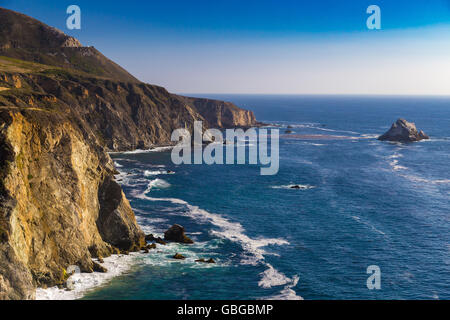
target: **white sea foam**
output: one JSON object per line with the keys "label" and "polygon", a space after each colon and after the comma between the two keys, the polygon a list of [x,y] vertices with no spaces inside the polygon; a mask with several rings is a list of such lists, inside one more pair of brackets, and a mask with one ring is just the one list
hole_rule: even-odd
{"label": "white sea foam", "polygon": [[361,134],[360,139],[377,139],[380,135],[378,134]]}
{"label": "white sea foam", "polygon": [[326,144],[317,143],[307,142],[306,141],[302,142],[303,145],[307,145],[318,146],[326,146]]}
{"label": "white sea foam", "polygon": [[282,273],[281,273],[268,263],[265,265],[269,268],[260,274],[262,277],[258,284],[260,287],[265,288],[270,288],[274,286],[280,286],[292,282],[292,279],[287,277]]}
{"label": "white sea foam", "polygon": [[148,182],[148,180],[143,178],[136,178],[137,174],[132,172],[126,172],[118,170],[119,174],[115,175],[115,179],[119,184],[123,186],[134,187],[146,185]]}
{"label": "white sea foam", "polygon": [[426,179],[418,176],[412,175],[402,174],[401,176],[413,182],[417,182],[422,183],[437,185],[442,184],[450,184],[450,179]]}
{"label": "white sea foam", "polygon": [[390,164],[393,170],[396,171],[409,169],[407,167],[403,166],[402,166],[398,164],[400,162],[396,159],[394,159],[394,160],[390,162]]}
{"label": "white sea foam", "polygon": [[[194,206],[183,200],[174,198],[155,198],[147,196],[148,190],[143,193],[135,195],[137,198],[150,201],[162,201],[185,206],[186,208],[185,214],[192,219],[210,223],[219,228],[219,230],[212,230],[211,233],[217,237],[227,239],[231,241],[239,243],[246,253],[241,260],[242,264],[256,265],[260,263],[268,267],[268,272],[262,274],[263,277],[260,283],[266,287],[283,285],[292,280],[277,271],[269,264],[265,262],[264,255],[268,253],[262,248],[272,245],[289,245],[288,241],[278,238],[267,238],[253,239],[247,236],[243,227],[240,223],[230,221],[219,214],[213,214],[196,206]],[[269,280],[271,276],[275,276],[276,280]],[[280,279],[284,279],[282,282]]]}
{"label": "white sea foam", "polygon": [[302,297],[297,295],[293,288],[297,286],[299,280],[299,276],[294,276],[291,280],[289,284],[287,284],[284,288],[279,294],[268,297],[264,299],[266,300],[303,300],[303,298]]}
{"label": "white sea foam", "polygon": [[361,134],[355,131],[343,130],[327,128],[323,126],[319,123],[306,123],[294,124],[290,124],[287,122],[277,122],[279,123],[274,123],[275,126],[281,127],[289,129],[311,129],[329,132],[338,132],[352,134]]}
{"label": "white sea foam", "polygon": [[403,156],[403,155],[396,153],[390,156],[388,156],[388,159],[395,159],[402,158]]}
{"label": "white sea foam", "polygon": [[174,148],[173,146],[163,146],[161,147],[157,147],[150,149],[145,150],[141,149],[137,149],[132,151],[114,152],[110,152],[110,154],[137,154],[146,153],[157,152],[161,152],[170,150]]}
{"label": "white sea foam", "polygon": [[373,230],[373,231],[382,235],[387,235],[384,232],[378,229],[371,224],[367,222],[362,220],[360,217],[356,216],[355,216],[350,217],[359,223],[360,223],[364,225]]}
{"label": "white sea foam", "polygon": [[69,291],[55,287],[46,289],[38,288],[36,291],[36,300],[72,300],[81,298],[88,292],[94,288],[108,283],[111,279],[129,271],[133,265],[138,254],[139,253],[131,253],[128,255],[115,255],[105,258],[102,265],[107,268],[108,272],[104,273],[100,273],[96,272],[92,273],[77,273],[71,276],[69,280],[73,285],[73,290]]}
{"label": "white sea foam", "polygon": [[152,180],[148,183],[147,188],[145,192],[146,193],[150,192],[153,189],[162,189],[169,188],[171,185],[166,181],[162,179],[158,178]]}
{"label": "white sea foam", "polygon": [[116,161],[115,160],[114,164],[116,168],[119,168],[124,167]]}
{"label": "white sea foam", "polygon": [[[193,219],[213,224],[220,229],[218,230],[213,230],[212,233],[222,238],[225,238],[232,241],[240,243],[244,250],[251,254],[257,259],[251,262],[253,264],[262,260],[265,260],[263,254],[267,253],[261,248],[271,245],[286,245],[290,243],[285,240],[277,238],[270,238],[252,239],[244,234],[244,229],[240,223],[230,221],[220,215],[211,213],[196,206],[191,205],[184,200],[173,198],[155,198],[146,196],[147,191],[142,194],[136,195],[137,198],[152,201],[163,201],[186,206],[185,214]],[[243,262],[248,262],[248,259],[244,259]]]}
{"label": "white sea foam", "polygon": [[148,177],[150,176],[161,175],[170,174],[174,174],[174,172],[169,172],[165,170],[145,170],[144,172],[144,176]]}
{"label": "white sea foam", "polygon": [[[228,264],[220,259],[215,252],[211,251],[213,248],[208,246],[208,243],[196,241],[193,245],[187,246],[176,243],[169,243],[166,245],[158,246],[157,250],[152,250],[150,254],[145,256],[142,260],[143,264],[163,267],[174,264],[181,264],[187,267],[195,269],[214,268],[227,266]],[[216,263],[199,263],[195,261],[202,258],[205,259],[213,258]],[[178,253],[182,255],[186,258],[181,260],[173,259],[173,256]],[[192,250],[194,248],[198,249],[202,253],[198,253]]]}
{"label": "white sea foam", "polygon": [[359,134],[358,132],[343,130],[337,130],[331,129],[320,127],[312,127],[313,129],[322,130],[320,131],[334,132],[338,132],[352,134]]}

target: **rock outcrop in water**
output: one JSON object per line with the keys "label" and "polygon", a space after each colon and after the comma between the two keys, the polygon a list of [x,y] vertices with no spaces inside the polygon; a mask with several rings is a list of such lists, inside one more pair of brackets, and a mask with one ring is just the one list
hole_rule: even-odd
{"label": "rock outcrop in water", "polygon": [[164,240],[176,242],[181,243],[190,244],[194,243],[190,238],[185,235],[185,228],[177,224],[175,224],[167,230],[164,234]]}
{"label": "rock outcrop in water", "polygon": [[420,141],[425,139],[429,139],[429,136],[422,131],[418,131],[414,123],[411,123],[403,119],[399,119],[391,126],[390,130],[378,138],[379,140],[384,141],[403,142],[401,143],[415,142]]}
{"label": "rock outcrop in water", "polygon": [[180,127],[193,128],[193,120],[204,120],[206,126],[224,127],[229,126],[249,126],[257,124],[253,113],[221,101],[189,98],[171,94],[161,87],[142,83],[93,48],[82,47],[78,41],[34,19],[12,11],[0,8],[0,299],[34,299],[36,287],[45,287],[63,284],[67,278],[67,267],[77,265],[83,273],[103,269],[93,263],[92,258],[109,256],[114,253],[136,251],[145,247],[145,239],[128,201],[114,178],[115,168],[107,151],[123,151],[169,143],[171,132]]}

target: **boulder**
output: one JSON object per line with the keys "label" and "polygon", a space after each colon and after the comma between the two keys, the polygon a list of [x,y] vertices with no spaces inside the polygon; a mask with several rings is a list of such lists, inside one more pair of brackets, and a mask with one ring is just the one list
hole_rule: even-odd
{"label": "boulder", "polygon": [[414,123],[411,123],[403,119],[398,119],[391,127],[387,132],[378,138],[378,140],[383,141],[388,141],[405,143],[414,142],[420,141],[425,139],[429,139],[429,136],[422,131],[418,131]]}
{"label": "boulder", "polygon": [[158,237],[159,238],[156,238],[155,242],[162,245],[166,245],[167,243],[165,241]]}
{"label": "boulder", "polygon": [[185,231],[183,227],[177,224],[175,224],[164,233],[164,240],[176,242],[181,243],[190,244],[194,243],[190,238],[185,235]]}
{"label": "boulder", "polygon": [[154,237],[153,234],[150,234],[145,236],[145,240],[148,242],[154,242],[164,245],[168,244],[164,241],[164,240],[159,237]]}
{"label": "boulder", "polygon": [[185,258],[184,256],[178,253],[177,253],[172,257],[175,259],[180,260],[184,260]]}
{"label": "boulder", "polygon": [[208,263],[216,263],[214,259],[211,258],[207,260],[203,258],[195,260],[195,262]]}

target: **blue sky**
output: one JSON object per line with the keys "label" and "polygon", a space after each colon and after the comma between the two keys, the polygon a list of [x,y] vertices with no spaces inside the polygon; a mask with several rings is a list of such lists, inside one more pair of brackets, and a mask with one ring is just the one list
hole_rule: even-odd
{"label": "blue sky", "polygon": [[[173,92],[206,93],[267,93],[360,94],[450,94],[450,0],[412,1],[397,0],[377,1],[354,0],[338,1],[262,0],[194,1],[165,0],[145,1],[33,1],[12,0],[0,2],[1,6],[25,13],[78,38],[84,45],[92,45],[145,82],[163,85]],[[66,28],[66,7],[72,4],[80,5],[82,15],[82,29],[71,31]],[[382,30],[367,30],[367,6],[375,4],[381,8]]]}

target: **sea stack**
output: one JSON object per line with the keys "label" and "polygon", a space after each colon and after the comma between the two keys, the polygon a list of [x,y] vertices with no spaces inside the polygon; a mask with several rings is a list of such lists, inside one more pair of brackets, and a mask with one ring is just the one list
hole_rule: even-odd
{"label": "sea stack", "polygon": [[429,139],[429,136],[422,131],[418,131],[414,123],[409,122],[404,119],[398,119],[391,127],[387,132],[378,138],[378,140],[385,141],[389,141],[405,143],[421,141],[422,140]]}
{"label": "sea stack", "polygon": [[164,240],[176,242],[181,243],[190,244],[194,243],[190,238],[185,235],[185,228],[177,224],[175,224],[164,233]]}

